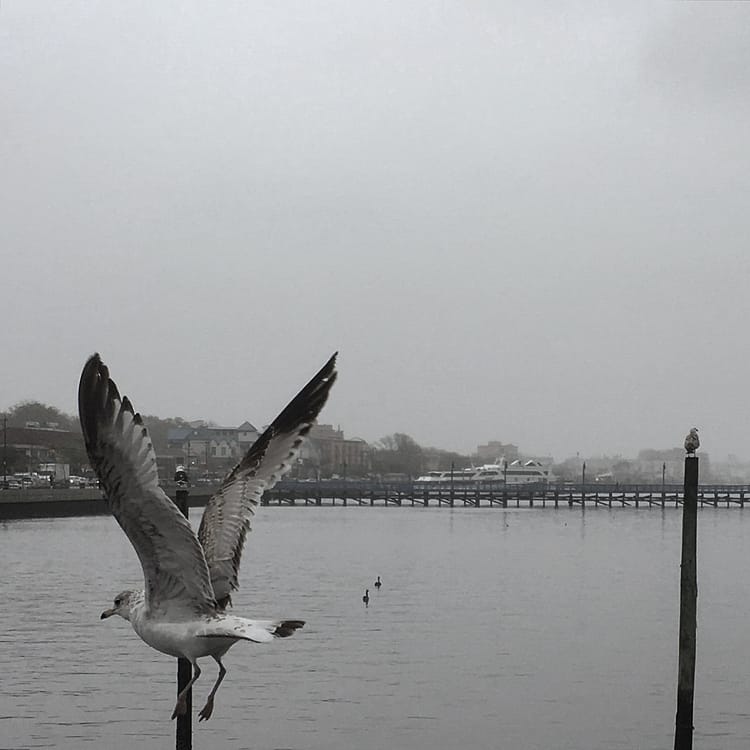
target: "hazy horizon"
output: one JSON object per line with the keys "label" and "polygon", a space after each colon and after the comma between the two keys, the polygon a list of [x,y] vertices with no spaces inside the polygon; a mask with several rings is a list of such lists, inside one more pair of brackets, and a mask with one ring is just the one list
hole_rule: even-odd
{"label": "hazy horizon", "polygon": [[556,456],[634,454],[640,448],[677,446],[694,424],[710,457],[750,456],[745,437],[750,411],[746,396],[750,357],[735,325],[750,312],[748,116],[750,112],[750,6],[738,3],[610,4],[571,2],[546,6],[484,3],[226,3],[33,3],[5,0],[0,8],[0,87],[5,105],[1,144],[0,215],[3,234],[0,411],[30,398],[75,414],[77,381],[87,356],[98,350],[121,389],[141,412],[227,423],[238,416],[268,423],[336,349],[341,374],[320,420],[370,441],[403,431],[420,443],[466,453],[491,439],[515,443],[524,451]]}

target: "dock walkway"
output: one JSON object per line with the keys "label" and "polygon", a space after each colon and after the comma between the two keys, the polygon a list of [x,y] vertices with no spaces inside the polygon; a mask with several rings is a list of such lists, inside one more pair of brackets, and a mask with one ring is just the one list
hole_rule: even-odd
{"label": "dock walkway", "polygon": [[[447,483],[405,483],[382,485],[371,483],[319,483],[283,482],[264,494],[263,503],[274,505],[338,505],[452,507],[544,508],[549,507],[679,507],[683,501],[683,487],[679,485],[628,485],[624,486],[578,485],[553,486],[535,485],[517,485],[507,486],[501,483],[467,483],[451,486]],[[699,488],[698,502],[700,506],[744,508],[750,497],[750,485],[707,485]]]}

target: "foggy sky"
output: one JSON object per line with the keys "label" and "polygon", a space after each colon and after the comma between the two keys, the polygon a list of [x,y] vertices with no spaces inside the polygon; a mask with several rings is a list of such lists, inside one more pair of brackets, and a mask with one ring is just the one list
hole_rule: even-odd
{"label": "foggy sky", "polygon": [[340,377],[321,419],[371,441],[400,430],[423,444],[468,452],[489,439],[512,441],[529,453],[633,455],[639,448],[679,446],[689,426],[698,425],[705,449],[716,459],[730,452],[750,457],[747,323],[750,306],[748,116],[750,112],[750,6],[741,2],[655,4],[442,2],[111,2],[3,0],[0,10],[0,219],[1,243],[0,409],[34,398],[75,414],[77,381],[86,356],[97,350],[140,412],[233,424],[269,422],[334,350],[340,350]]}

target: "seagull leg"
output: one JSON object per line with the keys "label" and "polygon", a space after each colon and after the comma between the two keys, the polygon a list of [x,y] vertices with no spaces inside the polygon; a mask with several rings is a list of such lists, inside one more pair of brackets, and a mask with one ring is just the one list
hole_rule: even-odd
{"label": "seagull leg", "polygon": [[227,671],[218,657],[213,657],[219,666],[219,672],[218,677],[208,697],[205,705],[199,714],[199,721],[208,720],[212,714],[214,701],[214,697]]}
{"label": "seagull leg", "polygon": [[178,695],[174,710],[170,719],[175,719],[177,716],[185,714],[187,710],[186,695],[194,683],[199,677],[201,673],[200,668],[197,661],[192,663],[194,672],[192,677],[188,683]]}

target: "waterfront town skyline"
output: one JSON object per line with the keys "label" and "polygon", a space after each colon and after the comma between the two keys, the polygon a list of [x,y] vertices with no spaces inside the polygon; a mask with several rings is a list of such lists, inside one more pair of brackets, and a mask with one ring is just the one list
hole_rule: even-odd
{"label": "waterfront town skyline", "polygon": [[[488,464],[496,462],[534,459],[553,469],[555,475],[568,480],[580,478],[583,469],[590,481],[680,481],[683,450],[680,446],[638,447],[629,455],[601,453],[554,456],[533,450],[533,446],[521,446],[511,441],[490,440],[480,443],[466,453],[454,452],[440,446],[420,443],[405,433],[395,433],[370,441],[345,431],[342,426],[323,423],[312,428],[310,446],[303,454],[310,470],[313,466],[327,474],[348,472],[350,476],[373,473],[373,455],[385,456],[387,451],[408,453],[412,445],[418,454],[410,459],[408,473],[415,475],[424,471]],[[176,463],[186,459],[198,471],[218,471],[238,458],[256,438],[264,426],[245,420],[237,426],[218,425],[208,420],[163,419],[150,414],[144,417],[159,455]],[[45,461],[66,442],[61,433],[67,432],[74,441],[78,430],[77,418],[56,408],[35,402],[16,405],[3,414],[9,414],[7,444]],[[715,460],[706,450],[702,450],[704,477],[713,476],[715,481],[737,482],[750,481],[750,464],[736,456]],[[53,438],[45,443],[45,435]]]}

